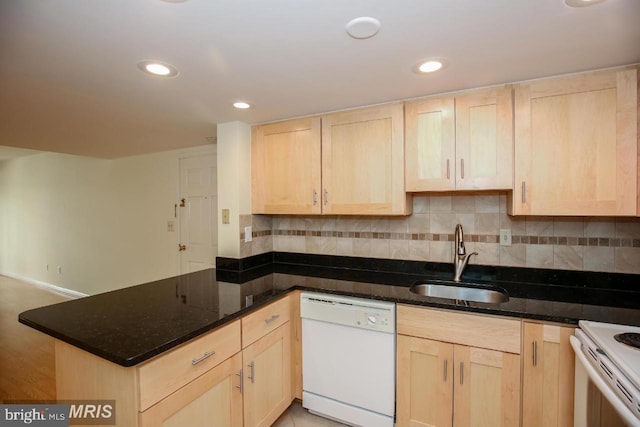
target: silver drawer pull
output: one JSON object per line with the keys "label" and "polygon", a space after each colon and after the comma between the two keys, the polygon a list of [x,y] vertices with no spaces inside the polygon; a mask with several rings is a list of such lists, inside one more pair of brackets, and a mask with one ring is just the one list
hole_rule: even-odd
{"label": "silver drawer pull", "polygon": [[235,386],[235,387],[239,389],[241,394],[243,391],[243,371],[241,370],[234,374],[239,377],[239,385]]}
{"label": "silver drawer pull", "polygon": [[271,318],[265,319],[265,323],[268,324],[269,324],[278,319],[280,316],[279,314],[275,314],[270,317]]}
{"label": "silver drawer pull", "polygon": [[192,359],[192,365],[195,365],[212,356],[215,355],[215,351],[210,351],[212,352],[205,352],[200,358]]}
{"label": "silver drawer pull", "polygon": [[255,371],[255,365],[253,360],[251,363],[247,365],[250,369],[250,373],[248,377],[251,381],[252,385],[255,381],[255,374],[254,369]]}

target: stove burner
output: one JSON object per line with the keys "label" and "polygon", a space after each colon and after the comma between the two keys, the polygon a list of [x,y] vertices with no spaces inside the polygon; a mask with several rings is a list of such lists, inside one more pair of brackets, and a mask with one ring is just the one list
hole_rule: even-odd
{"label": "stove burner", "polygon": [[640,333],[621,333],[614,335],[615,340],[621,343],[628,345],[637,349],[640,349]]}

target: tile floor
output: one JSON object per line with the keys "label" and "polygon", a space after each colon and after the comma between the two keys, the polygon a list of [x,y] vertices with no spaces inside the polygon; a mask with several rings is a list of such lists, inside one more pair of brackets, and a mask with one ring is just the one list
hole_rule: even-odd
{"label": "tile floor", "polygon": [[272,427],[337,427],[346,426],[346,425],[311,414],[307,410],[303,408],[300,402],[295,401],[281,417],[274,423]]}

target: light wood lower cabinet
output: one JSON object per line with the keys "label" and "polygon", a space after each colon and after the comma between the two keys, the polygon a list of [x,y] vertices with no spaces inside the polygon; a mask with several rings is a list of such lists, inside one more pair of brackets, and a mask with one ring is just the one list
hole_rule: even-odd
{"label": "light wood lower cabinet", "polygon": [[[115,400],[116,427],[180,427],[184,426],[205,427],[269,427],[284,412],[293,400],[292,390],[299,382],[291,350],[300,347],[296,321],[293,332],[290,320],[292,313],[299,318],[299,305],[291,300],[300,293],[294,292],[237,320],[134,367],[123,367],[60,341],[55,341],[57,400]],[[292,347],[292,339],[298,343]]]}
{"label": "light wood lower cabinet", "polygon": [[244,427],[270,427],[292,402],[291,385],[291,338],[290,323],[288,322],[252,344],[243,350],[244,384],[243,388],[244,400]]}
{"label": "light wood lower cabinet", "polygon": [[574,328],[548,324],[524,322],[523,358],[524,362],[523,397],[523,427],[570,427],[574,425],[573,415],[574,401],[574,368],[575,355],[568,339],[574,332]]}
{"label": "light wood lower cabinet", "polygon": [[520,340],[521,322],[517,320],[398,305],[397,312],[398,335],[397,342],[397,427],[456,426],[520,426]]}
{"label": "light wood lower cabinet", "polygon": [[238,353],[227,360],[140,414],[140,427],[179,427],[188,426],[211,427],[243,427],[242,395],[239,384],[241,379],[239,374],[242,368],[242,355]]}
{"label": "light wood lower cabinet", "polygon": [[461,427],[466,426],[520,426],[520,355],[486,349],[464,346],[454,345],[454,392],[453,425]]}
{"label": "light wood lower cabinet", "polygon": [[397,335],[397,394],[396,419],[398,427],[451,426],[452,420],[453,396],[453,345],[437,341],[401,335]]}

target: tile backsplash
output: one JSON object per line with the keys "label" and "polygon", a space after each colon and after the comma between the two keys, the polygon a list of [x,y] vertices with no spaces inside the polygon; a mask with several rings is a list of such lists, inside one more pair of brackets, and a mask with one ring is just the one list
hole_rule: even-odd
{"label": "tile backsplash", "polygon": [[[413,214],[406,217],[242,215],[240,219],[241,256],[246,257],[272,251],[440,262],[449,262],[452,258],[454,228],[457,223],[462,224],[467,252],[478,252],[478,256],[472,257],[470,263],[474,264],[640,274],[640,218],[558,217],[511,217],[506,214],[506,193],[483,193],[476,195],[431,195],[415,194],[413,200]],[[503,247],[499,243],[500,229],[509,229],[512,235],[512,245]],[[253,242],[244,243],[244,226],[253,226]]]}

